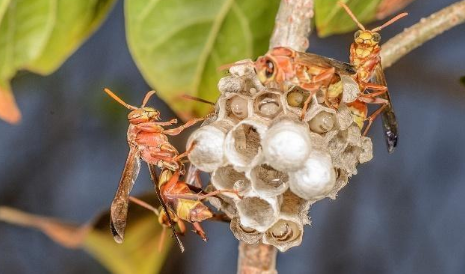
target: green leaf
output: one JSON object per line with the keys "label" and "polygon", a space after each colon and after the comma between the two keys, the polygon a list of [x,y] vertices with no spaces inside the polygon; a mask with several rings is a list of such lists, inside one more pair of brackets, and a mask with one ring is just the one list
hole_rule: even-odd
{"label": "green leaf", "polygon": [[35,60],[31,64],[27,65],[27,69],[41,74],[50,74],[58,68],[100,25],[105,18],[116,1],[114,0],[58,0],[56,6],[56,20],[51,34],[40,56]]}
{"label": "green leaf", "polygon": [[[153,274],[159,272],[168,253],[171,242],[168,236],[165,245],[161,251],[158,250],[162,229],[158,222],[157,218],[152,212],[131,203],[128,216],[128,224],[125,235],[125,240],[123,244],[118,244],[114,241],[110,231],[109,221],[110,217],[108,211],[99,215],[94,221],[80,226],[59,220],[30,214],[14,209],[0,206],[0,220],[14,224],[38,229],[44,233],[57,243],[69,248],[83,248],[91,254],[103,265],[111,272],[115,274]],[[151,201],[157,200],[155,195],[146,195],[144,200]]]}
{"label": "green leaf", "polygon": [[0,23],[5,13],[10,2],[10,0],[0,0]]}
{"label": "green leaf", "polygon": [[12,123],[18,122],[20,118],[19,112],[9,86],[9,81],[22,66],[34,59],[39,55],[50,33],[54,22],[53,13],[53,2],[48,0],[13,0],[9,1],[2,1],[0,5],[0,24],[0,107],[0,118]]}
{"label": "green leaf", "polygon": [[100,24],[115,0],[9,0],[0,0],[0,82],[1,86],[0,103],[8,108],[0,108],[0,117],[11,122],[18,122],[20,115],[13,115],[10,110],[17,108],[8,83],[15,75],[18,70],[28,69],[45,74],[53,72],[91,33]]}
{"label": "green leaf", "polygon": [[46,43],[55,22],[55,1],[45,0],[12,0],[8,5],[0,23],[0,79],[3,81],[11,79],[18,70],[39,56]]}
{"label": "green leaf", "polygon": [[167,102],[179,116],[185,118],[195,116],[202,116],[210,112],[210,106],[179,99],[180,95],[187,94],[215,102],[219,94],[217,88],[218,81],[223,74],[217,70],[219,66],[239,60],[249,58],[255,58],[267,51],[276,13],[279,5],[279,0],[167,0],[163,1],[157,0],[148,1],[144,0],[127,0],[125,5],[127,36],[129,47],[135,61],[145,78],[151,86],[159,91],[159,96]]}
{"label": "green leaf", "polygon": [[[356,30],[358,27],[343,8],[337,4],[341,0],[315,0],[314,4],[315,14],[315,22],[319,37],[325,37],[334,34],[344,33]],[[343,2],[348,6],[362,24],[368,24],[374,20],[377,12],[377,8],[381,0],[344,0]]]}
{"label": "green leaf", "polygon": [[461,78],[459,80],[461,84],[465,86],[465,76],[461,76],[463,77],[459,77]]}

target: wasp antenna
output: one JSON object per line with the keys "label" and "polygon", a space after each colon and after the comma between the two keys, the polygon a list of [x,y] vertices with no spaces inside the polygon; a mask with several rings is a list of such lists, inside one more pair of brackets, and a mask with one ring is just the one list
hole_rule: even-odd
{"label": "wasp antenna", "polygon": [[142,106],[141,106],[142,108],[146,106],[147,103],[151,97],[152,96],[157,92],[154,90],[150,90],[152,91],[149,91],[146,95],[143,100]]}
{"label": "wasp antenna", "polygon": [[164,225],[162,228],[162,232],[160,238],[158,246],[158,251],[161,252],[162,252],[166,236],[166,228]]}
{"label": "wasp antenna", "polygon": [[109,96],[122,105],[131,110],[135,110],[138,109],[137,107],[130,105],[125,102],[115,94],[109,89],[108,88],[104,88],[104,90]]}
{"label": "wasp antenna", "polygon": [[226,64],[221,66],[217,68],[218,71],[222,71],[230,68],[237,65],[240,65],[253,64],[253,61],[252,61],[248,60],[250,61],[245,61],[232,63]]}
{"label": "wasp antenna", "polygon": [[358,26],[361,30],[365,30],[365,28],[358,20],[350,9],[346,4],[341,1],[339,1],[338,4],[340,6],[345,9],[345,10],[352,19]]}
{"label": "wasp antenna", "polygon": [[142,200],[132,196],[130,196],[129,199],[132,202],[142,207],[143,207],[148,210],[153,212],[156,216],[159,216],[160,214],[159,210],[154,207],[151,205]]}
{"label": "wasp antenna", "polygon": [[182,96],[181,94],[181,98],[195,101],[201,102],[206,104],[215,105],[215,103],[209,101],[204,99],[193,96],[187,94],[183,94]]}
{"label": "wasp antenna", "polygon": [[409,14],[405,12],[396,16],[388,21],[382,25],[373,29],[372,31],[375,32],[377,32],[386,27],[390,25],[400,19],[408,15]]}

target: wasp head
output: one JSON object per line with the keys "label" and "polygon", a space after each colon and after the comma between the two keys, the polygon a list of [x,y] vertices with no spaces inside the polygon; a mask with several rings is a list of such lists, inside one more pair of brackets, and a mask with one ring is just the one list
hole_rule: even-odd
{"label": "wasp head", "polygon": [[366,47],[373,47],[378,45],[381,39],[381,35],[379,33],[368,30],[358,30],[354,35],[354,39],[355,43],[359,46]]}
{"label": "wasp head", "polygon": [[255,66],[258,78],[262,84],[266,84],[270,82],[274,81],[275,77],[277,73],[277,67],[275,63],[271,58],[267,56],[262,56],[264,57],[259,57],[255,63]]}
{"label": "wasp head", "polygon": [[128,115],[128,119],[131,124],[137,124],[141,123],[146,122],[156,121],[160,119],[160,112],[157,110],[153,108],[149,107],[143,107],[131,111]]}

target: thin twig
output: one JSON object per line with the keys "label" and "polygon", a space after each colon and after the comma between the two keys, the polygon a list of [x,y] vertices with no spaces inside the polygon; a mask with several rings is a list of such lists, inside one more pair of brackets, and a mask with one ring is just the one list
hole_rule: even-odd
{"label": "thin twig", "polygon": [[275,26],[272,37],[270,41],[270,49],[275,47],[282,46],[291,48],[297,51],[305,52],[309,45],[308,37],[310,36],[311,28],[311,20],[313,16],[313,0],[282,0],[279,9],[275,22]]}
{"label": "thin twig", "polygon": [[238,269],[240,270],[239,274],[277,274],[276,267],[276,263],[277,249],[272,246],[261,244],[254,244],[252,245],[241,242],[239,248]]}
{"label": "thin twig", "polygon": [[381,58],[383,67],[386,68],[390,66],[402,57],[429,40],[450,29],[460,24],[465,22],[465,0],[463,0],[445,8],[440,11],[433,14],[426,18],[421,19],[420,22],[407,29],[403,32],[397,35],[391,39],[382,46]]}

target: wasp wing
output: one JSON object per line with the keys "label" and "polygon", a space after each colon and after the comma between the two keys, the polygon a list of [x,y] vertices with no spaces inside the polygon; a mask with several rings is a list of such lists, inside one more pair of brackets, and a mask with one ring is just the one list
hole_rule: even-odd
{"label": "wasp wing", "polygon": [[334,67],[339,75],[340,74],[351,75],[356,73],[356,70],[354,66],[348,63],[343,62],[330,58],[311,53],[301,52],[296,52],[295,63],[306,66],[317,66],[325,68],[329,68]]}
{"label": "wasp wing", "polygon": [[[384,133],[388,151],[390,153],[392,153],[397,145],[398,137],[398,126],[396,118],[390,97],[389,91],[385,91],[387,92],[379,96],[388,101],[388,105],[384,110],[382,114],[382,121]],[[379,63],[375,68],[371,81],[373,83],[379,84],[387,87],[387,84],[382,66]]]}
{"label": "wasp wing", "polygon": [[161,195],[160,192],[158,184],[158,177],[156,173],[156,168],[153,164],[148,164],[148,166],[152,182],[153,182],[155,191],[158,199],[162,207],[165,212],[171,229],[172,229],[173,235],[176,240],[177,243],[181,250],[183,253],[185,249],[175,229],[173,220],[172,219],[170,215],[171,210],[168,208]]}
{"label": "wasp wing", "polygon": [[129,196],[131,191],[138,176],[140,169],[140,161],[139,152],[136,147],[131,147],[130,151],[128,155],[121,179],[116,193],[111,206],[111,222],[110,224],[113,235],[116,242],[121,243],[123,242],[126,225],[128,209],[129,200]]}

